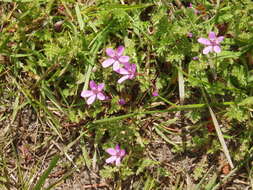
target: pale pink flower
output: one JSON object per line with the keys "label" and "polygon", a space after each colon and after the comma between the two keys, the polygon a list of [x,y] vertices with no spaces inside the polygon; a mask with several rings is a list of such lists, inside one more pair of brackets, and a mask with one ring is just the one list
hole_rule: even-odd
{"label": "pale pink flower", "polygon": [[107,56],[111,57],[102,62],[102,66],[105,68],[110,66],[113,65],[113,70],[116,71],[120,68],[120,64],[127,63],[129,60],[129,56],[123,56],[124,48],[125,50],[124,46],[120,46],[115,50],[114,50],[111,48],[107,48],[106,51]]}
{"label": "pale pink flower", "polygon": [[198,60],[200,59],[196,56],[191,59],[193,60]]}
{"label": "pale pink flower", "polygon": [[107,99],[106,98],[106,97],[103,93],[102,91],[105,85],[103,84],[105,83],[101,83],[97,85],[92,79],[89,84],[91,90],[83,90],[81,94],[81,97],[85,98],[89,98],[86,101],[88,105],[92,104],[96,99],[103,100]]}
{"label": "pale pink flower", "polygon": [[121,159],[125,156],[126,152],[124,149],[120,149],[120,146],[118,145],[117,144],[115,148],[110,148],[106,149],[106,152],[112,156],[110,157],[107,159],[106,158],[106,163],[113,163],[114,163],[114,161],[117,166],[121,163]]}
{"label": "pale pink flower", "polygon": [[124,81],[128,79],[133,79],[136,75],[136,64],[124,63],[124,67],[123,68],[119,68],[116,72],[117,72],[122,75],[124,76],[122,77],[116,82],[121,83]]}
{"label": "pale pink flower", "polygon": [[126,103],[126,101],[122,98],[120,99],[119,99],[118,103],[121,105],[125,105]]}
{"label": "pale pink flower", "polygon": [[187,37],[192,38],[193,37],[193,33],[189,32],[187,35]]}
{"label": "pale pink flower", "polygon": [[198,42],[206,46],[203,50],[203,54],[208,54],[210,52],[220,53],[221,51],[220,44],[224,39],[224,37],[223,36],[217,37],[216,36],[215,32],[210,32],[209,35],[209,39],[205,38],[200,38],[199,37]]}
{"label": "pale pink flower", "polygon": [[155,97],[159,95],[158,92],[157,88],[156,91],[155,89],[152,93],[152,96],[156,96]]}

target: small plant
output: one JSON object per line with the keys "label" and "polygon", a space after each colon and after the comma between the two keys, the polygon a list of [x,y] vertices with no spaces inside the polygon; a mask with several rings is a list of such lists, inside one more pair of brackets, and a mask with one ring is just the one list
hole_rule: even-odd
{"label": "small plant", "polygon": [[208,37],[209,39],[203,38],[199,38],[198,41],[198,42],[206,46],[203,50],[203,54],[207,54],[211,52],[220,53],[221,51],[220,44],[224,39],[224,37],[222,36],[216,37],[216,36],[215,32],[210,32]]}
{"label": "small plant", "polygon": [[115,163],[117,167],[119,164],[120,166],[121,160],[124,156],[125,156],[126,152],[124,149],[120,149],[120,146],[118,145],[116,145],[115,148],[110,148],[106,149],[106,152],[111,155],[111,157],[107,159],[106,158],[106,163]]}
{"label": "small plant", "polygon": [[[0,189],[53,189],[70,181],[78,189],[77,181],[82,181],[81,187],[88,189],[104,187],[111,189],[218,189],[250,189],[252,169],[249,167],[252,154],[252,144],[253,58],[252,1],[219,0],[187,1],[157,1],[107,0],[85,1],[36,1],[27,0],[0,2],[0,149]],[[233,184],[238,178],[241,184]],[[227,172],[221,172],[225,165]],[[57,153],[59,157],[51,159]]]}
{"label": "small plant", "polygon": [[90,89],[92,90],[86,90],[82,91],[81,96],[84,98],[88,98],[86,102],[90,105],[91,104],[97,99],[101,100],[105,100],[106,96],[104,95],[103,91],[102,91],[105,85],[103,84],[105,83],[96,84],[93,80],[89,82],[90,86]]}

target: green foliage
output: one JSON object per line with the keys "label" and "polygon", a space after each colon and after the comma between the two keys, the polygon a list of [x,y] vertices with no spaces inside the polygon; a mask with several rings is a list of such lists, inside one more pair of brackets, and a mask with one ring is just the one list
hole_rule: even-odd
{"label": "green foliage", "polygon": [[59,156],[55,156],[50,163],[50,164],[47,170],[43,173],[34,187],[34,190],[40,190],[43,186],[46,180],[53,169],[55,168],[60,157]]}
{"label": "green foliage", "polygon": [[193,177],[196,181],[200,179],[205,173],[208,166],[207,162],[207,158],[205,157],[203,157],[198,163],[195,167],[194,171],[193,172]]}
{"label": "green foliage", "polygon": [[[89,170],[96,168],[103,178],[117,181],[115,187],[130,182],[143,189],[163,189],[170,185],[183,189],[185,181],[174,181],[185,177],[185,170],[179,174],[172,170],[174,164],[158,162],[160,157],[167,157],[170,162],[177,162],[189,151],[196,150],[203,154],[211,154],[220,152],[221,148],[215,132],[207,128],[209,115],[206,106],[208,102],[216,114],[223,131],[234,161],[239,163],[243,160],[251,146],[252,133],[253,75],[253,26],[253,5],[251,0],[238,1],[234,0],[214,1],[192,1],[193,7],[204,7],[196,14],[193,8],[188,7],[190,1],[153,1],[113,0],[79,1],[67,0],[57,1],[23,1],[0,2],[0,88],[0,116],[1,134],[0,139],[9,139],[2,147],[10,149],[1,153],[0,170],[5,176],[0,178],[7,186],[24,187],[29,183],[34,184],[34,172],[25,186],[21,184],[24,180],[22,173],[24,163],[20,161],[19,144],[37,142],[32,151],[34,158],[38,159],[44,151],[55,146],[64,149],[63,154],[75,169],[85,164]],[[125,45],[124,55],[130,56],[130,62],[137,64],[137,76],[132,80],[128,80],[121,84],[116,83],[120,76],[110,68],[104,68],[100,65],[106,58],[106,47],[115,48],[120,45]],[[81,92],[88,89],[90,80],[105,84],[105,92],[107,99],[88,106],[84,99],[80,97]],[[222,53],[204,55],[201,50],[205,47],[196,40],[201,37],[206,38],[211,30],[220,36],[224,36],[224,40],[221,44]],[[104,159],[108,156],[104,149],[114,146],[119,143],[127,153],[119,167],[104,165]],[[23,119],[22,110],[25,104],[36,114],[36,120],[43,126],[36,128],[36,137],[25,134],[31,124],[22,124]],[[195,182],[200,180],[208,169],[208,160],[204,159],[197,163],[191,176]],[[36,188],[40,189],[57,163],[55,159],[47,170],[39,179]],[[179,99],[179,71],[184,79],[185,101]],[[19,171],[17,176],[5,171],[11,161]],[[154,148],[150,150],[152,146],[159,147],[163,142],[172,153],[158,151]],[[219,178],[214,174],[205,189],[211,189]],[[79,155],[71,157],[69,149],[72,145],[76,146],[73,152],[82,153],[82,160]],[[153,98],[152,93],[156,88],[159,92],[159,96]],[[125,106],[118,103],[122,97],[126,102]],[[38,160],[35,165],[44,161]],[[165,186],[163,181],[169,181]],[[203,92],[207,94],[205,98]]]}

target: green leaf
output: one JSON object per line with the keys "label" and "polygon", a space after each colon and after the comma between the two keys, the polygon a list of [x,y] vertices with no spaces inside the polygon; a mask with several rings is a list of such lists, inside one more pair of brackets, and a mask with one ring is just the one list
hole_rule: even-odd
{"label": "green leaf", "polygon": [[136,175],[138,175],[145,170],[145,168],[154,166],[154,165],[158,164],[158,162],[150,159],[145,158],[147,159],[142,160],[142,161],[139,167],[136,172]]}
{"label": "green leaf", "polygon": [[245,99],[239,103],[239,106],[248,106],[253,105],[253,96],[251,97],[249,97]]}
{"label": "green leaf", "polygon": [[237,52],[227,51],[222,51],[218,54],[217,58],[219,59],[222,58],[223,59],[228,58],[232,58],[236,59],[240,57],[241,56],[241,52]]}
{"label": "green leaf", "polygon": [[54,157],[53,158],[50,163],[48,168],[42,175],[39,179],[33,190],[40,190],[43,186],[47,178],[51,172],[56,166],[57,163],[60,158],[60,156],[58,155]]}
{"label": "green leaf", "polygon": [[83,31],[84,27],[84,24],[81,13],[80,14],[80,10],[78,4],[77,5],[76,3],[75,8],[76,13],[79,26],[81,31]]}

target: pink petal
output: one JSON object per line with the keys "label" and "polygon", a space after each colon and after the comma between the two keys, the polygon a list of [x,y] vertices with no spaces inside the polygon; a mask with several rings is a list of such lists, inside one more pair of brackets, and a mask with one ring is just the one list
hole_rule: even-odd
{"label": "pink petal", "polygon": [[120,166],[121,160],[120,156],[119,158],[116,158],[116,163],[115,161],[117,167],[119,164]]}
{"label": "pink petal", "polygon": [[116,151],[114,148],[110,148],[106,149],[106,152],[113,156],[115,156],[117,152]]}
{"label": "pink petal", "polygon": [[98,89],[97,88],[97,85],[92,79],[89,84],[91,89],[94,90]]}
{"label": "pink petal", "polygon": [[129,71],[124,68],[120,68],[117,72],[120,74],[124,75],[129,74]]}
{"label": "pink petal", "polygon": [[104,94],[100,92],[100,93],[97,94],[97,98],[100,100],[105,100],[105,95]]}
{"label": "pink petal", "polygon": [[211,45],[210,41],[208,39],[204,38],[199,38],[197,41],[202,44],[207,45]]}
{"label": "pink petal", "polygon": [[87,101],[87,104],[90,105],[95,101],[96,97],[96,95],[93,95],[89,97]]}
{"label": "pink petal", "polygon": [[104,83],[100,83],[99,85],[98,83],[97,89],[98,91],[102,91],[105,85]]}
{"label": "pink petal", "polygon": [[216,39],[219,44],[221,42],[225,39],[223,38],[225,37],[221,36]]}
{"label": "pink petal", "polygon": [[121,83],[129,78],[129,76],[127,75],[122,77],[117,81],[119,84]]}
{"label": "pink petal", "polygon": [[128,76],[129,79],[133,79],[135,77],[135,73],[133,73],[129,75]]}
{"label": "pink petal", "polygon": [[124,62],[126,63],[122,63],[127,70],[129,70],[131,68],[131,64],[128,62]]}
{"label": "pink petal", "polygon": [[121,56],[119,59],[120,62],[124,63],[128,62],[130,58],[128,57],[130,56]]}
{"label": "pink petal", "polygon": [[119,145],[117,144],[115,147],[116,152],[119,152],[121,150]]}
{"label": "pink petal", "polygon": [[123,54],[125,48],[123,47],[125,46],[119,46],[116,51],[117,55],[120,56]]}
{"label": "pink petal", "polygon": [[126,101],[122,98],[117,102],[121,105],[125,105],[126,103]]}
{"label": "pink petal", "polygon": [[102,66],[105,68],[110,66],[116,61],[112,58],[108,58],[110,59],[106,59],[106,60],[102,62]]}
{"label": "pink petal", "polygon": [[120,157],[121,157],[125,156],[126,152],[124,149],[121,149],[120,153]]}
{"label": "pink petal", "polygon": [[132,72],[135,73],[136,71],[136,64],[132,64]]}
{"label": "pink petal", "polygon": [[215,40],[216,39],[216,35],[215,32],[210,32],[209,35],[209,39],[211,40]]}
{"label": "pink petal", "polygon": [[113,156],[109,157],[107,160],[106,158],[106,163],[112,163],[118,158],[116,156]]}
{"label": "pink petal", "polygon": [[155,90],[154,92],[153,90],[152,96],[158,96],[159,95],[157,90]]}
{"label": "pink petal", "polygon": [[85,98],[93,95],[94,93],[92,91],[88,90],[83,90],[81,93],[81,97]]}
{"label": "pink petal", "polygon": [[218,46],[214,46],[213,48],[214,52],[219,53],[221,52],[221,48]]}
{"label": "pink petal", "polygon": [[107,56],[112,57],[116,56],[115,55],[115,51],[111,48],[107,48],[106,51]]}
{"label": "pink petal", "polygon": [[211,50],[212,52],[212,46],[208,46],[203,49],[203,54],[208,54]]}
{"label": "pink petal", "polygon": [[120,65],[118,61],[115,61],[113,65],[113,70],[116,71],[120,69]]}

